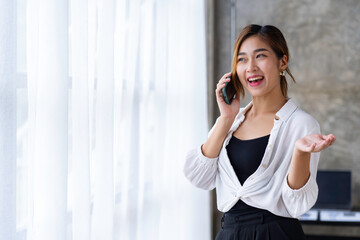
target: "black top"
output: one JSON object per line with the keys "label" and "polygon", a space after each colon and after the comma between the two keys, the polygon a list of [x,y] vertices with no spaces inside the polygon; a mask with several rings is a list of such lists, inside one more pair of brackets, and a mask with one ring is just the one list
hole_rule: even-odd
{"label": "black top", "polygon": [[[228,156],[236,174],[239,180],[242,185],[248,177],[256,171],[260,164],[264,155],[268,142],[270,135],[257,138],[248,140],[241,140],[233,136],[230,140],[226,148],[227,150]],[[231,212],[237,210],[248,212],[248,211],[253,212],[254,209],[243,202],[244,201],[239,200],[237,204],[228,212]]]}
{"label": "black top", "polygon": [[230,139],[229,143],[226,148],[227,150],[228,156],[236,174],[241,184],[243,184],[248,177],[256,171],[260,164],[264,155],[269,138],[270,134],[266,136],[249,140],[240,140],[234,136]]}

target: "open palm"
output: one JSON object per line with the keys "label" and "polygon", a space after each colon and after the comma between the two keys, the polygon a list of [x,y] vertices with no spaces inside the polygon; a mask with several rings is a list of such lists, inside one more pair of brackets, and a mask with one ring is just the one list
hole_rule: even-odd
{"label": "open palm", "polygon": [[303,152],[309,152],[307,153],[315,152],[319,152],[325,149],[331,145],[335,142],[336,138],[333,134],[326,135],[318,134],[311,134],[313,135],[308,135],[296,141],[295,147],[299,150]]}

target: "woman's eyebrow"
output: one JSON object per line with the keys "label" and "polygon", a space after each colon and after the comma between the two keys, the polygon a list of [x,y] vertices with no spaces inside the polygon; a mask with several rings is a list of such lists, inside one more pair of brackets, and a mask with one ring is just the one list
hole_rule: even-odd
{"label": "woman's eyebrow", "polygon": [[254,53],[255,53],[263,51],[270,51],[264,48],[260,48],[255,50],[254,49]]}
{"label": "woman's eyebrow", "polygon": [[[260,48],[253,51],[255,53],[265,51],[270,51],[264,48]],[[246,55],[246,53],[244,52],[240,52],[239,51],[238,56],[241,55]]]}

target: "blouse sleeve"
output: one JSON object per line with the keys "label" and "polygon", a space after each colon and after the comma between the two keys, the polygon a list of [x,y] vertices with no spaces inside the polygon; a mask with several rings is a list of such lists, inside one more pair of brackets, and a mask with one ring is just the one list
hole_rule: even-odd
{"label": "blouse sleeve", "polygon": [[[194,185],[199,188],[206,190],[211,190],[215,188],[216,183],[217,165],[218,157],[214,158],[209,158],[203,155],[201,148],[200,146],[188,152],[186,156],[184,168],[183,170],[186,178]],[[212,132],[216,123],[215,124],[210,131],[208,137]]]}
{"label": "blouse sleeve", "polygon": [[186,160],[184,168],[184,173],[187,179],[194,185],[199,188],[206,190],[211,190],[215,188],[217,169],[217,163],[218,157],[214,158],[208,158],[201,153],[201,147],[196,148],[196,149],[189,151],[186,157]]}
{"label": "blouse sleeve", "polygon": [[[296,218],[307,212],[316,202],[318,195],[318,186],[316,180],[317,170],[318,164],[320,157],[320,152],[316,153],[311,153],[310,164],[310,174],[309,178],[304,186],[299,189],[293,189],[288,185],[287,176],[284,180],[282,191],[282,197],[286,208],[288,212],[292,217]],[[319,125],[315,120],[315,127],[312,127],[310,131],[305,131],[307,132],[304,136],[312,134],[320,133],[320,129]]]}

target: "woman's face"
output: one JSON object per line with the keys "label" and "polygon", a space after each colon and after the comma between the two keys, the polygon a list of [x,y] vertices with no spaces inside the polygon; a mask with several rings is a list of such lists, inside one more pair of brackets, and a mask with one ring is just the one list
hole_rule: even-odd
{"label": "woman's face", "polygon": [[241,83],[248,92],[254,97],[258,97],[265,96],[269,94],[281,94],[280,77],[280,72],[287,68],[287,59],[286,55],[281,59],[279,60],[275,53],[267,43],[262,40],[257,36],[252,36],[245,40],[240,47],[238,54],[238,60],[236,70]]}

